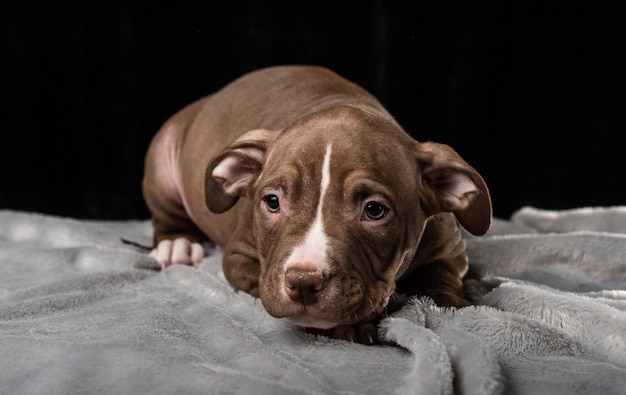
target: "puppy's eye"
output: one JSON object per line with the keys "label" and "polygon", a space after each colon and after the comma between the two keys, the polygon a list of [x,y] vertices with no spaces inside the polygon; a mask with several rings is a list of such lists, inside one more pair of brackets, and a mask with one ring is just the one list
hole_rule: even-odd
{"label": "puppy's eye", "polygon": [[380,203],[371,201],[367,203],[364,210],[363,217],[364,220],[373,221],[382,219],[387,213],[387,207]]}
{"label": "puppy's eye", "polygon": [[266,195],[263,199],[265,203],[267,208],[270,212],[275,213],[279,211],[280,209],[280,204],[279,199],[276,195],[272,194],[268,194],[270,195]]}

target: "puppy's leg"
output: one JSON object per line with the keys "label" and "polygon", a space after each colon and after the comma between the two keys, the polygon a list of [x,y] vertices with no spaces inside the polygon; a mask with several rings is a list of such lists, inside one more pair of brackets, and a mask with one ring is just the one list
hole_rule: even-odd
{"label": "puppy's leg", "polygon": [[402,293],[413,295],[421,295],[430,297],[438,306],[447,307],[455,307],[459,308],[468,306],[471,304],[465,299],[462,280],[456,268],[460,263],[467,262],[467,258],[465,254],[449,259],[435,261],[415,271],[414,275],[402,283]]}
{"label": "puppy's leg", "polygon": [[[152,193],[149,198],[146,193],[146,202],[152,214],[152,223],[154,230],[154,247],[150,255],[156,259],[162,269],[174,264],[197,265],[203,258],[205,254],[200,241],[207,238],[186,214],[182,204],[179,206],[160,193]],[[144,190],[147,190],[146,183],[144,180]]]}
{"label": "puppy's leg", "polygon": [[258,259],[252,257],[248,254],[239,251],[235,251],[228,249],[224,252],[223,265],[223,269],[225,277],[233,287],[236,290],[245,292],[255,297],[259,298],[259,287],[260,265]]}
{"label": "puppy's leg", "polygon": [[244,210],[249,216],[240,220],[238,226],[232,235],[224,250],[224,255],[222,264],[225,277],[234,288],[239,291],[243,291],[255,297],[259,298],[259,288],[260,264],[256,240],[253,232],[250,231],[250,225],[252,222],[252,210]]}
{"label": "puppy's leg", "polygon": [[468,271],[468,258],[465,250],[466,246],[463,240],[454,216],[449,213],[443,213],[431,217],[426,226],[415,257],[408,272],[398,281],[397,288],[398,292],[410,295],[423,295],[432,298],[437,305],[449,307],[464,307],[470,304],[464,297],[462,278]]}
{"label": "puppy's leg", "polygon": [[207,238],[189,217],[183,205],[175,179],[173,161],[171,154],[173,150],[172,145],[175,140],[172,136],[176,133],[176,126],[170,121],[155,137],[147,153],[144,177],[142,183],[144,198],[151,213],[152,223],[154,230],[154,248],[150,254],[159,262],[162,270],[172,264],[178,264],[197,265],[204,256],[204,250],[199,242]]}

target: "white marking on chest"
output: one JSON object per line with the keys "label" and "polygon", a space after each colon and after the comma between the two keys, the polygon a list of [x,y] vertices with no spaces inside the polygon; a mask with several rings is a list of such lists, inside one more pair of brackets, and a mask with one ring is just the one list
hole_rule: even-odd
{"label": "white marking on chest", "polygon": [[325,197],[330,181],[330,158],[333,147],[329,144],[326,148],[322,169],[320,195],[315,217],[313,223],[307,232],[304,241],[295,247],[285,264],[285,270],[296,265],[306,265],[310,270],[314,269],[319,272],[323,272],[326,268],[328,241],[324,230],[323,221],[323,208]]}

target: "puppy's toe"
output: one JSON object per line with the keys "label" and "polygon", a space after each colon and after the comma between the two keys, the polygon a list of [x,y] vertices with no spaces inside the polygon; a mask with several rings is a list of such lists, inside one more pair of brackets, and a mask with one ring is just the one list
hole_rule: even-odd
{"label": "puppy's toe", "polygon": [[358,335],[359,343],[368,345],[372,345],[378,343],[378,332],[376,324],[373,322],[366,322],[360,323],[355,325],[357,334]]}
{"label": "puppy's toe", "polygon": [[357,342],[357,335],[354,329],[351,325],[340,325],[332,329],[331,337],[336,339],[348,341],[353,342]]}
{"label": "puppy's toe", "polygon": [[170,265],[171,265],[171,259],[173,244],[172,240],[161,240],[158,244],[150,253],[150,257],[151,256],[156,259],[162,269],[164,269]]}
{"label": "puppy's toe", "polygon": [[205,256],[205,251],[203,247],[200,243],[191,243],[191,248],[190,259],[191,261],[194,266],[198,266],[199,264]]}
{"label": "puppy's toe", "polygon": [[192,243],[188,239],[184,238],[178,238],[173,241],[173,246],[171,256],[171,260],[172,264],[192,265],[196,263],[194,263],[192,258],[193,250]]}

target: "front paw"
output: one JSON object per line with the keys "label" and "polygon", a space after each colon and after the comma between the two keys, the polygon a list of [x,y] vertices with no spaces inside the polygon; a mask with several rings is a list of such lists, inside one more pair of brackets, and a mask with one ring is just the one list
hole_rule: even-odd
{"label": "front paw", "polygon": [[373,345],[378,343],[378,334],[376,322],[369,321],[348,325],[340,325],[332,329],[331,330],[331,337],[337,339],[343,340],[366,345]]}
{"label": "front paw", "polygon": [[378,343],[378,338],[377,321],[364,321],[355,324],[345,325],[339,325],[333,328],[329,329],[306,328],[307,333],[326,336],[335,339],[342,340],[367,345],[373,345]]}
{"label": "front paw", "polygon": [[466,307],[472,305],[467,300],[455,294],[451,293],[439,293],[432,296],[432,298],[436,305],[442,307],[446,307],[461,308]]}
{"label": "front paw", "polygon": [[204,257],[205,255],[204,249],[201,244],[195,242],[193,243],[185,238],[177,238],[173,240],[161,240],[156,247],[150,252],[150,256],[156,259],[162,269],[168,268],[168,266],[180,264],[185,265],[197,266]]}

